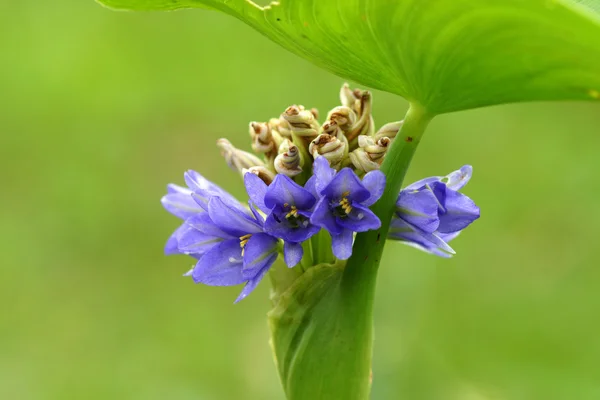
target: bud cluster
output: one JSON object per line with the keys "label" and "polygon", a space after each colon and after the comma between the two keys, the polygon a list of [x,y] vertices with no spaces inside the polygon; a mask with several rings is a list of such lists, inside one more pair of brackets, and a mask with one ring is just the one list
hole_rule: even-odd
{"label": "bud cluster", "polygon": [[[371,110],[371,95],[368,91],[354,90],[343,84],[340,94],[341,104],[328,112],[322,124],[318,122],[318,111],[298,105],[289,106],[279,117],[265,122],[250,122],[249,129],[252,149],[262,157],[239,149],[226,139],[219,139],[217,145],[229,166],[242,174],[249,201],[243,203],[197,172],[190,170],[183,175],[187,187],[170,184],[161,201],[165,208],[183,221],[167,241],[165,253],[191,255],[197,264],[187,273],[195,282],[215,286],[245,285],[237,300],[241,300],[253,291],[281,255],[288,268],[296,268],[293,277],[314,265],[339,262],[352,256],[355,233],[379,229],[383,223],[370,208],[384,193],[387,177],[379,169],[402,126],[402,122],[387,123],[375,131]],[[471,178],[472,168],[468,165],[444,177],[428,177],[410,185],[399,193],[387,237],[442,257],[450,257],[455,251],[447,244],[479,217],[479,209],[471,199],[459,192]]]}
{"label": "bud cluster", "polygon": [[278,118],[272,118],[267,122],[250,122],[249,127],[252,148],[255,153],[262,155],[262,159],[235,148],[227,139],[219,139],[218,144],[229,166],[243,174],[249,170],[261,178],[265,183],[270,184],[276,174],[286,175],[301,185],[311,176],[311,168],[316,157],[323,156],[336,171],[349,167],[360,176],[368,172],[379,169],[393,140],[402,126],[402,121],[389,123],[376,130],[372,115],[372,96],[370,92],[357,89],[353,90],[345,83],[340,90],[340,105],[335,107],[328,112],[323,123],[318,122],[319,114],[316,109],[308,109],[301,105],[290,105]]}

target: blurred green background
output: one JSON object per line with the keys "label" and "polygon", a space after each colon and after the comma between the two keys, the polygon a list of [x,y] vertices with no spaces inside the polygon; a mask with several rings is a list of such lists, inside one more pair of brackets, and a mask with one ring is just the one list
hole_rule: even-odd
{"label": "blurred green background", "polygon": [[[323,113],[337,104],[341,80],[288,53],[239,22],[215,12],[112,13],[89,0],[53,2],[0,2],[0,301],[0,399],[283,399],[271,357],[265,315],[269,308],[267,280],[246,301],[232,305],[239,289],[198,286],[180,276],[191,266],[190,258],[163,256],[164,242],[179,222],[158,203],[168,182],[181,183],[184,170],[194,168],[242,198],[244,190],[236,174],[227,169],[213,143],[222,136],[249,150],[247,122],[277,116],[287,105],[298,103],[319,108]],[[475,176],[465,190],[482,208],[482,218],[452,244],[459,254],[449,261],[391,242],[381,267],[376,303],[376,331],[373,399],[448,400],[583,400],[600,399],[600,259],[598,239],[600,232],[600,107],[585,102],[502,106],[438,117],[431,125],[410,170],[408,180],[447,173],[467,163],[475,166]],[[402,119],[407,104],[395,96],[375,92],[376,124]]]}

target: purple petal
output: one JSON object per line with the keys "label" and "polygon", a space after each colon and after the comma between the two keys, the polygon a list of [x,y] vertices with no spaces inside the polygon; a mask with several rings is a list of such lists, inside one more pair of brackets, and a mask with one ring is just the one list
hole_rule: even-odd
{"label": "purple petal", "polygon": [[369,172],[364,176],[362,180],[362,184],[370,193],[370,197],[366,200],[361,203],[366,206],[370,206],[379,200],[385,189],[386,178],[384,173],[378,170],[373,171]]}
{"label": "purple petal", "polygon": [[461,232],[462,231],[459,231],[455,232],[448,234],[439,233],[438,235],[443,241],[447,243],[456,238]]}
{"label": "purple petal", "polygon": [[208,212],[211,219],[219,229],[233,236],[241,237],[247,234],[262,232],[261,226],[246,213],[234,208],[228,206],[218,197],[214,197],[210,199],[208,206]]}
{"label": "purple petal", "polygon": [[264,267],[256,276],[249,280],[247,282],[242,291],[235,301],[234,304],[239,302],[248,296],[257,286],[263,278],[266,273],[270,268]]}
{"label": "purple petal", "polygon": [[317,226],[310,224],[308,218],[305,222],[308,224],[306,226],[292,227],[285,219],[278,221],[275,217],[274,213],[270,213],[266,218],[264,226],[264,231],[274,236],[282,239],[285,241],[300,243],[308,239],[321,229]]}
{"label": "purple petal", "polygon": [[438,213],[442,213],[446,212],[445,206],[446,198],[446,194],[448,190],[445,184],[441,182],[433,182],[426,185],[422,190],[427,190],[432,191],[438,203]]}
{"label": "purple petal", "polygon": [[446,212],[440,216],[440,223],[437,230],[442,233],[450,233],[459,231],[465,228],[480,217],[480,210],[470,198],[463,194],[449,189],[446,194],[446,200],[445,204],[446,208]]}
{"label": "purple petal", "polygon": [[338,235],[342,233],[342,227],[337,224],[336,218],[331,209],[327,198],[322,198],[316,205],[310,220],[313,224],[324,228],[332,234]]}
{"label": "purple petal", "polygon": [[260,225],[263,225],[264,223],[264,219],[263,215],[259,213],[259,212],[251,201],[249,201],[249,207],[254,217]]}
{"label": "purple petal", "polygon": [[265,182],[256,175],[250,172],[244,173],[244,184],[248,195],[252,203],[262,211],[266,214],[271,210],[265,206],[264,200],[267,189],[268,188]]}
{"label": "purple petal", "polygon": [[232,238],[232,235],[228,234],[217,227],[210,217],[208,213],[202,213],[189,218],[184,223],[188,225],[201,232],[206,235],[218,237],[225,239]]}
{"label": "purple petal", "polygon": [[313,164],[313,173],[316,178],[315,183],[316,192],[320,194],[331,181],[335,175],[335,170],[330,167],[329,163],[325,157],[321,156],[317,156]]}
{"label": "purple petal", "polygon": [[396,213],[400,218],[426,232],[433,232],[438,228],[439,224],[438,212],[439,206],[437,199],[431,190],[425,189],[417,191],[411,191],[405,190],[401,191],[396,204]]}
{"label": "purple petal", "polygon": [[226,204],[230,207],[245,212],[245,207],[233,196],[215,184],[209,181],[195,171],[189,170],[184,175],[184,179],[192,191],[193,192],[192,197],[196,203],[205,210],[208,211],[208,203],[212,197],[219,197]]}
{"label": "purple petal", "polygon": [[468,165],[465,165],[458,170],[453,172],[446,176],[445,182],[448,188],[458,191],[468,183],[471,178],[473,170],[472,166]]}
{"label": "purple petal", "polygon": [[229,286],[241,284],[246,280],[242,275],[242,260],[240,243],[238,239],[231,239],[220,243],[204,254],[197,264],[193,271],[192,276],[196,283],[202,283],[213,286]]}
{"label": "purple petal", "polygon": [[370,193],[363,185],[355,173],[350,168],[344,168],[340,171],[339,171],[331,181],[321,192],[325,196],[333,200],[338,200],[346,197],[349,201],[361,203],[370,198]]}
{"label": "purple petal", "polygon": [[352,210],[345,218],[337,218],[337,223],[344,228],[356,232],[363,232],[380,228],[381,226],[381,222],[377,216],[369,209],[358,204],[354,203]]}
{"label": "purple petal", "polygon": [[413,226],[398,218],[394,218],[391,223],[390,229],[388,233],[388,238],[412,243],[418,247],[426,251],[434,253],[438,255],[436,251],[442,251],[446,253],[455,254],[454,250],[436,233],[429,233],[421,231]]}
{"label": "purple petal", "polygon": [[277,249],[278,239],[264,233],[256,233],[251,236],[245,246],[244,249],[242,274],[245,279],[253,279],[262,269],[270,267],[278,256]]}
{"label": "purple petal", "polygon": [[188,189],[173,184],[167,185],[168,194],[161,198],[161,203],[166,210],[172,214],[182,219],[186,219],[191,216],[204,211],[195,201],[192,197],[192,192]]}
{"label": "purple petal", "polygon": [[332,239],[332,247],[334,255],[339,259],[346,260],[352,255],[353,234],[351,230],[343,230],[341,234],[337,235],[331,235]]}
{"label": "purple petal", "polygon": [[304,188],[308,191],[317,199],[320,197],[316,189],[316,181],[317,179],[315,175],[312,175],[305,184]]}
{"label": "purple petal", "polygon": [[405,191],[411,191],[418,190],[424,187],[425,185],[430,184],[441,181],[444,177],[434,176],[436,177],[431,177],[425,178],[411,184],[402,190]]}
{"label": "purple petal", "polygon": [[223,238],[205,234],[188,225],[190,229],[185,230],[178,239],[178,247],[181,253],[190,254],[192,253],[200,255],[205,253],[224,240]]}
{"label": "purple petal", "polygon": [[450,258],[454,255],[453,254],[447,253],[438,248],[431,245],[430,244],[426,245],[427,246],[415,242],[402,240],[400,243],[404,244],[411,247],[415,248],[424,252],[439,256],[440,257],[446,258]]}
{"label": "purple petal", "polygon": [[273,181],[268,187],[264,200],[264,202],[267,208],[272,209],[277,205],[282,206],[286,204],[305,210],[312,208],[316,201],[315,197],[307,190],[297,184],[287,176],[278,173]]}
{"label": "purple petal", "polygon": [[166,255],[180,254],[181,253],[178,248],[178,238],[187,230],[191,228],[184,223],[174,231],[174,232],[169,238],[165,246],[164,251]]}
{"label": "purple petal", "polygon": [[293,267],[298,264],[301,260],[303,256],[303,249],[301,243],[284,242],[284,259],[286,264],[289,268]]}

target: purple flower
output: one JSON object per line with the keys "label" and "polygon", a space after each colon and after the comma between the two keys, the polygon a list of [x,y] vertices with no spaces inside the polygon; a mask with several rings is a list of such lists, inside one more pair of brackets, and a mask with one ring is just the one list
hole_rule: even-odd
{"label": "purple flower", "polygon": [[[167,186],[168,193],[162,197],[161,202],[164,208],[172,214],[184,220],[203,212],[207,211],[209,197],[218,196],[229,205],[242,211],[245,211],[243,206],[231,195],[215,184],[211,182],[195,171],[189,169],[184,175],[184,179],[188,187],[186,188],[173,184]],[[192,228],[183,223],[169,238],[165,247],[165,254],[186,254],[195,255],[187,251],[180,251],[178,244],[179,238]]]}
{"label": "purple flower", "polygon": [[316,157],[313,168],[315,176],[308,181],[306,186],[314,185],[314,190],[320,198],[311,217],[311,223],[324,228],[331,233],[333,253],[338,259],[348,259],[352,253],[353,232],[362,232],[379,228],[381,224],[379,219],[368,207],[375,203],[382,195],[385,185],[385,176],[382,172],[377,170],[367,173],[361,181],[355,173],[349,168],[344,168],[336,174],[324,157]]}
{"label": "purple flower", "polygon": [[191,216],[203,211],[203,210],[192,197],[193,192],[189,189],[173,184],[168,184],[167,189],[168,193],[161,198],[161,203],[166,210],[172,214],[184,220]]}
{"label": "purple flower", "polygon": [[236,302],[246,297],[258,284],[278,256],[278,239],[263,232],[263,219],[251,205],[251,212],[247,210],[232,196],[196,173],[188,172],[185,180],[193,191],[190,195],[203,209],[188,217],[168,241],[167,252],[188,254],[198,259],[197,264],[187,275],[191,275],[195,282],[215,286],[231,286],[247,282]]}
{"label": "purple flower", "polygon": [[470,198],[458,192],[470,180],[472,173],[472,167],[467,165],[445,177],[432,177],[424,179],[412,184],[400,192],[396,205],[396,214],[392,220],[388,237],[397,240],[442,257],[449,257],[456,252],[446,243],[456,237],[465,228],[480,216],[480,210]]}
{"label": "purple flower", "polygon": [[284,259],[289,268],[299,263],[303,255],[303,249],[301,243],[308,239],[321,229],[317,226],[311,224],[310,219],[316,200],[315,196],[308,190],[300,186],[287,176],[278,174],[268,187],[257,175],[250,173],[245,173],[244,178],[246,189],[252,203],[267,215],[264,225],[264,231],[271,235],[284,240]]}

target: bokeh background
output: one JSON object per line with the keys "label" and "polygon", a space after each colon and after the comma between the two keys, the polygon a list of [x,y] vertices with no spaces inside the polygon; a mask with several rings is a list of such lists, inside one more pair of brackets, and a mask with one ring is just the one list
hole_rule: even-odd
{"label": "bokeh background", "polygon": [[[270,353],[265,315],[269,308],[267,280],[246,301],[232,305],[239,289],[198,286],[180,276],[192,265],[187,257],[164,257],[161,248],[179,221],[161,208],[159,201],[168,182],[181,183],[184,170],[194,168],[242,198],[243,190],[239,177],[225,166],[214,144],[224,135],[240,147],[250,149],[246,125],[252,120],[267,120],[295,102],[319,108],[323,113],[336,105],[342,80],[281,49],[236,20],[210,11],[183,11],[168,13],[114,13],[89,0],[51,2],[24,0],[0,4],[0,399],[283,399]],[[452,244],[459,254],[451,260],[439,259],[393,242],[389,244],[381,267],[377,293],[373,399],[448,400],[591,400],[600,398],[600,200],[600,107],[584,103],[542,103],[501,106],[442,116],[433,121],[410,170],[408,180],[447,173],[469,162],[476,174],[464,191],[482,207],[482,218]],[[402,99],[375,91],[374,115],[378,124],[401,119],[407,107]]]}

